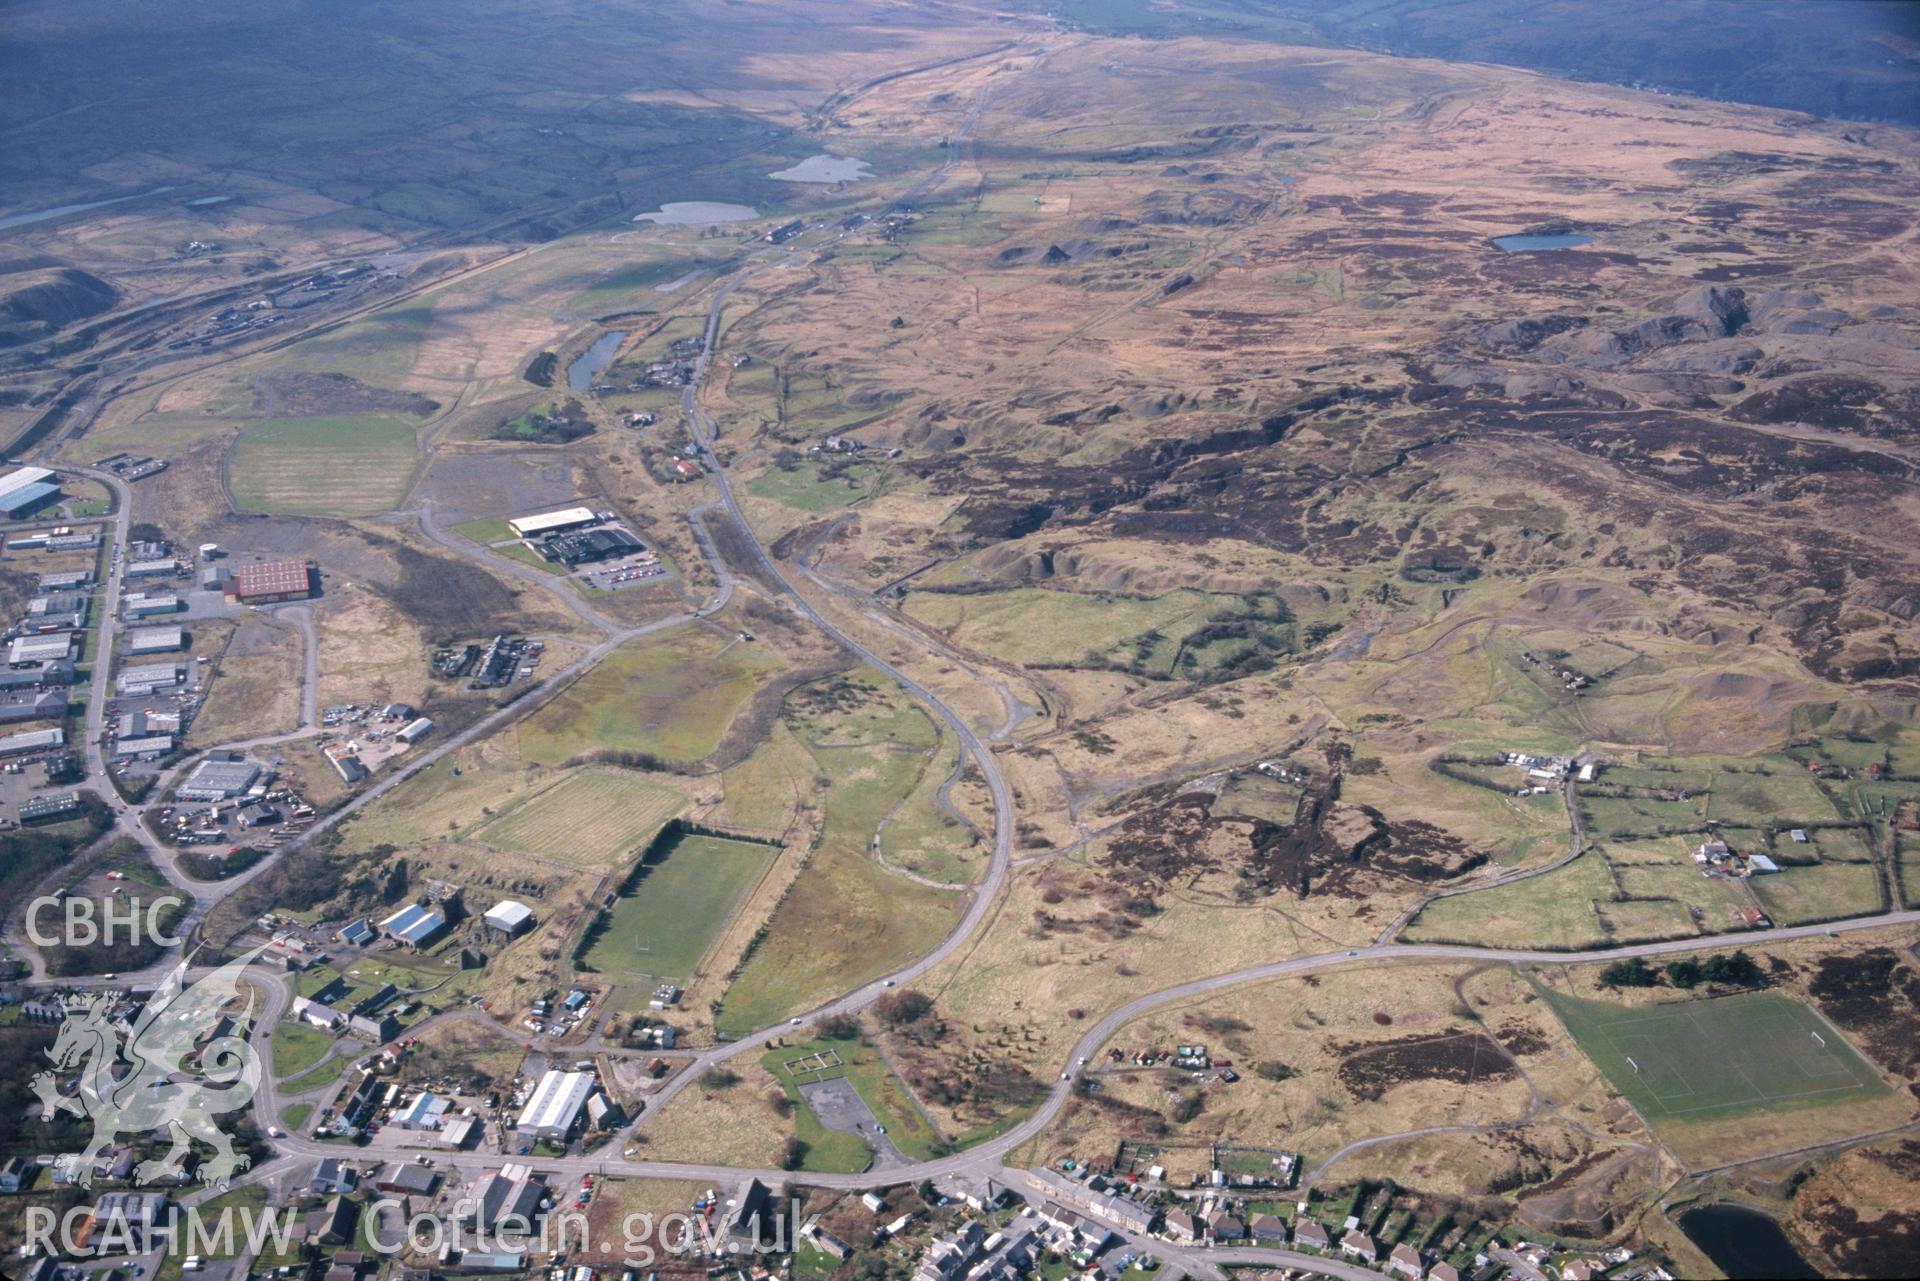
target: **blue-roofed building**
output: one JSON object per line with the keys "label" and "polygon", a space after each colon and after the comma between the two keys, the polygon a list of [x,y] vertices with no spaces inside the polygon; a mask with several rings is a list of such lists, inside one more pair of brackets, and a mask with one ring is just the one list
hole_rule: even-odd
{"label": "blue-roofed building", "polygon": [[422,949],[437,941],[447,928],[448,922],[445,913],[439,909],[418,904],[410,904],[382,921],[379,926],[380,932],[409,947]]}
{"label": "blue-roofed building", "polygon": [[25,515],[59,495],[61,491],[58,485],[42,482],[25,486],[11,493],[0,494],[0,514],[10,519]]}
{"label": "blue-roofed building", "polygon": [[354,947],[365,947],[377,937],[373,929],[365,919],[356,919],[345,926],[339,931],[337,936],[342,942]]}
{"label": "blue-roofed building", "polygon": [[424,1091],[405,1106],[394,1113],[391,1122],[396,1127],[409,1130],[437,1129],[450,1107],[450,1100]]}

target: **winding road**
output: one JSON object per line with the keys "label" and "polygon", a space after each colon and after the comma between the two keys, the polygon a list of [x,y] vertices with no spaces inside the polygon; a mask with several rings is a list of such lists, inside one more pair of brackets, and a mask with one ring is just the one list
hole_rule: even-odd
{"label": "winding road", "polygon": [[[789,251],[769,249],[747,258],[715,290],[708,307],[704,346],[681,401],[691,439],[714,487],[715,500],[691,513],[696,541],[717,575],[714,596],[693,610],[632,628],[615,625],[573,593],[557,592],[602,638],[564,668],[532,685],[526,693],[395,768],[282,848],[283,858],[456,750],[524,717],[631,639],[705,619],[729,604],[737,582],[732,571],[701,527],[701,518],[731,520],[758,578],[773,587],[780,602],[855,658],[882,673],[922,704],[955,736],[962,766],[970,759],[985,783],[993,812],[992,847],[986,873],[972,888],[968,909],[947,936],[915,962],[822,1004],[793,1022],[861,1012],[890,988],[915,981],[972,944],[999,900],[1011,870],[1015,813],[1012,792],[988,743],[940,696],[824,615],[766,548],[742,512],[726,467],[714,451],[718,426],[698,401],[718,349],[724,306],[742,283],[792,261]],[[854,1191],[931,1179],[966,1182],[1005,1177],[1004,1160],[1051,1126],[1079,1083],[1079,1072],[1124,1026],[1156,1010],[1260,981],[1350,967],[1438,961],[1560,966],[1774,943],[1826,934],[1920,924],[1920,911],[1892,911],[1842,922],[1749,932],[1714,940],[1692,938],[1581,952],[1557,952],[1394,942],[1401,928],[1428,899],[1403,913],[1372,945],[1267,963],[1146,993],[1106,1013],[1077,1039],[1043,1100],[1015,1126],[973,1148],[925,1162],[858,1174],[816,1174],[592,1155],[537,1160],[539,1168],[563,1179],[595,1174],[694,1179],[728,1186],[748,1177]],[[103,614],[86,721],[88,767],[105,779],[105,710],[131,504],[125,481],[96,469],[67,467],[107,484],[116,496],[115,551],[102,598]],[[1202,1249],[1128,1236],[1169,1262],[1169,1273],[1221,1278],[1225,1264],[1279,1265],[1356,1280],[1381,1274],[1353,1263],[1278,1249]],[[618,1154],[658,1111],[711,1069],[797,1030],[785,1021],[736,1041],[701,1050],[649,1100],[646,1112],[606,1146]],[[143,824],[144,807],[116,805],[112,832],[136,840],[170,879],[201,898],[200,913],[265,867],[213,886],[186,880]],[[438,530],[428,501],[415,512],[422,534],[446,548],[552,591],[552,579]],[[272,1140],[280,1158],[249,1172],[242,1183],[283,1178],[292,1161],[340,1156],[341,1146],[295,1134]],[[946,162],[892,204],[905,205],[934,189],[960,162],[989,93],[983,86],[949,143]],[[263,1000],[254,1043],[268,1065],[271,1047],[265,1039],[291,999],[284,977],[260,975]],[[253,1102],[262,1131],[278,1126],[283,1100],[268,1070]],[[498,1160],[472,1153],[441,1160],[441,1166],[472,1178]],[[409,1160],[398,1136],[381,1134],[365,1153]],[[1571,850],[1555,867],[1579,855],[1585,843],[1569,782]],[[311,614],[300,618],[310,682],[317,662]],[[315,713],[311,684],[300,712],[310,730]],[[174,961],[113,983],[157,977]],[[802,568],[798,571],[815,589],[827,589]],[[1546,866],[1487,883],[1550,871]],[[831,245],[848,233],[840,232],[815,247]],[[1009,729],[1020,710],[1009,705]]]}

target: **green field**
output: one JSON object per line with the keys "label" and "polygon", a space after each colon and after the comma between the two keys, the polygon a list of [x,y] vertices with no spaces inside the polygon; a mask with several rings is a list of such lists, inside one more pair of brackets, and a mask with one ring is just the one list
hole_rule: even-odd
{"label": "green field", "polygon": [[275,358],[275,367],[330,373],[344,371],[364,381],[379,383],[411,373],[422,343],[434,320],[435,298],[422,297],[387,308],[367,317],[296,343]]}
{"label": "green field", "polygon": [[764,649],[684,628],[666,637],[652,638],[611,655],[522,724],[518,733],[523,756],[532,764],[559,764],[581,754],[601,749],[648,753],[673,761],[694,761],[709,755],[720,742],[736,711],[779,661]]}
{"label": "green field", "polygon": [[227,460],[228,484],[236,504],[246,511],[316,515],[355,516],[390,511],[403,500],[417,459],[416,430],[409,422],[387,417],[352,416],[269,419],[246,429],[232,447]]}
{"label": "green field", "polygon": [[850,466],[839,476],[828,475],[820,464],[802,462],[789,472],[774,466],[751,479],[746,487],[750,494],[810,513],[820,513],[844,507],[872,493],[872,479],[878,469],[862,464]]}
{"label": "green field", "polygon": [[609,866],[649,842],[665,823],[683,809],[688,801],[681,793],[638,774],[610,769],[591,769],[573,773],[555,785],[513,801],[474,832],[477,839],[497,848],[576,866]]}
{"label": "green field", "polygon": [[1767,992],[1631,1008],[1548,993],[1548,1000],[1581,1047],[1622,1095],[1655,1126],[1722,1119],[1747,1113],[1851,1102],[1887,1093],[1885,1083],[1832,1026],[1802,1002]]}
{"label": "green field", "polygon": [[583,968],[633,979],[682,981],[690,977],[711,943],[777,852],[776,847],[691,834],[674,839],[665,851],[657,855],[633,890],[619,899],[583,958]]}
{"label": "green field", "polygon": [[329,1059],[302,1075],[279,1082],[279,1093],[283,1096],[292,1096],[318,1089],[333,1082],[354,1062],[354,1056],[344,1055]]}
{"label": "green field", "polygon": [[871,1151],[859,1136],[826,1129],[816,1119],[797,1088],[801,1084],[837,1078],[847,1078],[903,1154],[914,1160],[931,1160],[947,1153],[950,1149],[928,1123],[878,1050],[862,1038],[822,1038],[801,1044],[777,1048],[762,1056],[761,1062],[794,1101],[797,1134],[808,1146],[807,1160],[801,1168],[814,1171],[865,1170]]}
{"label": "green field", "polygon": [[504,518],[494,517],[485,517],[459,523],[451,528],[454,532],[477,544],[488,545],[508,541],[517,541],[510,526]]}
{"label": "green field", "polygon": [[1874,913],[1885,909],[1877,870],[1868,863],[1824,862],[1815,866],[1786,868],[1782,873],[1755,877],[1749,882],[1767,913],[1777,925],[1793,925]]}
{"label": "green field", "polygon": [[319,1062],[333,1045],[333,1038],[319,1029],[303,1023],[283,1022],[273,1027],[272,1067],[275,1077],[283,1080],[306,1071]]}

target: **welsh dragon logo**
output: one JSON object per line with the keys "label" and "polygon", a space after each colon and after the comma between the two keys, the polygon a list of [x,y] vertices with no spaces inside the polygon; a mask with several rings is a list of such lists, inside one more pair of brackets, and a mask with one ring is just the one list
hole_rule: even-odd
{"label": "welsh dragon logo", "polygon": [[[213,1148],[215,1155],[199,1167],[200,1179],[221,1189],[251,1163],[216,1124],[215,1118],[247,1107],[261,1082],[260,1059],[243,1034],[254,1013],[254,990],[242,984],[240,975],[261,949],[255,949],[190,983],[185,958],[156,990],[122,1041],[120,1027],[109,1017],[110,997],[86,992],[66,999],[66,1017],[48,1054],[55,1067],[38,1073],[31,1082],[47,1120],[62,1110],[93,1121],[93,1139],[82,1153],[61,1155],[58,1164],[76,1186],[91,1187],[98,1155],[122,1137],[166,1132],[173,1146],[161,1157],[141,1163],[134,1171],[135,1182],[148,1184],[181,1176],[193,1139]],[[62,1093],[58,1073],[80,1069],[77,1093]],[[214,1035],[228,1016],[235,1033]],[[245,995],[244,1011],[230,1010]]]}

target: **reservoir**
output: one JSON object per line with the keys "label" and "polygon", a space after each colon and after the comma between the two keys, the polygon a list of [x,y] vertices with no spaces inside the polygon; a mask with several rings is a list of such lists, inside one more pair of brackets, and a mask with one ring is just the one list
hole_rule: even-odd
{"label": "reservoir", "polygon": [[1550,234],[1517,234],[1493,238],[1493,243],[1503,251],[1509,253],[1527,252],[1573,248],[1592,243],[1592,236],[1575,233],[1554,233]]}
{"label": "reservoir", "polygon": [[868,176],[869,164],[862,160],[825,154],[818,154],[807,158],[788,168],[768,174],[769,178],[780,181],[825,184],[858,181]]}
{"label": "reservoir", "polygon": [[665,226],[698,225],[752,220],[759,216],[754,207],[720,202],[695,201],[664,203],[659,210],[634,215],[633,222],[647,222]]}
{"label": "reservoir", "polygon": [[598,374],[611,362],[625,337],[623,332],[609,332],[596,340],[584,353],[569,364],[566,376],[568,388],[576,393],[589,390]]}
{"label": "reservoir", "polygon": [[1720,1203],[1691,1208],[1680,1215],[1677,1223],[1690,1240],[1732,1281],[1761,1281],[1768,1278],[1790,1281],[1819,1278],[1820,1274],[1798,1253],[1774,1219],[1743,1207]]}

